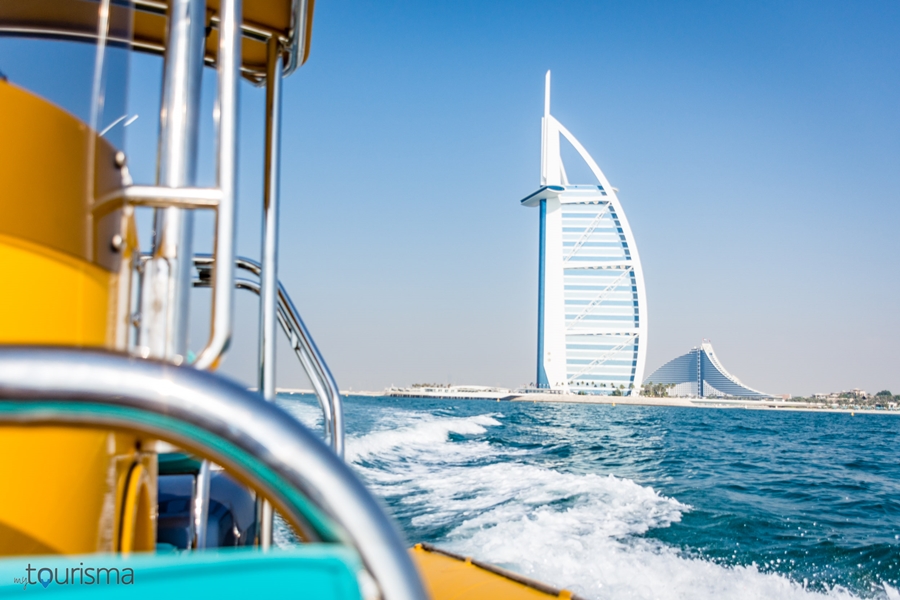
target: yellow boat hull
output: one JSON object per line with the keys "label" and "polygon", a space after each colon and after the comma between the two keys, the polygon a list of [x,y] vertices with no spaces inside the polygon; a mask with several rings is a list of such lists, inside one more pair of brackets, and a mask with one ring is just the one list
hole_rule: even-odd
{"label": "yellow boat hull", "polygon": [[568,590],[554,588],[501,568],[485,563],[438,549],[428,544],[418,544],[409,551],[433,600],[485,600],[502,598],[508,600],[546,600],[550,598],[579,598]]}

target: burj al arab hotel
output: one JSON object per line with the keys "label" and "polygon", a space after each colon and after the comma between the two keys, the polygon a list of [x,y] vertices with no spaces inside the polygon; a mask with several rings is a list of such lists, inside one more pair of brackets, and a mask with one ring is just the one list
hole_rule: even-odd
{"label": "burj al arab hotel", "polygon": [[[550,113],[550,74],[548,70],[545,86],[540,189],[521,201],[522,206],[540,208],[537,387],[567,392],[609,394],[618,389],[624,394],[638,393],[645,366],[647,331],[646,298],[642,270],[634,238],[614,188],[581,143]],[[598,182],[590,184],[572,184],[568,180],[560,152],[561,136],[571,144],[593,173]]]}

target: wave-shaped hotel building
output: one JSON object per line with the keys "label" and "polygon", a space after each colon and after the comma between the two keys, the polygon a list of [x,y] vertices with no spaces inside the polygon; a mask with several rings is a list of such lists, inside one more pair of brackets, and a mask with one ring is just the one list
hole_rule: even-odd
{"label": "wave-shaped hotel building", "polygon": [[[641,266],[633,235],[613,187],[593,159],[573,135],[550,114],[550,72],[546,76],[542,142],[541,188],[521,201],[523,206],[539,208],[540,216],[537,387],[554,390],[608,394],[617,389],[636,394],[645,368],[647,323],[646,297]],[[599,184],[573,185],[568,180],[560,153],[561,136],[567,140],[586,163]]]}
{"label": "wave-shaped hotel building", "polygon": [[673,396],[714,397],[730,397],[756,399],[767,399],[773,396],[746,386],[736,377],[727,371],[717,357],[710,342],[705,339],[701,345],[661,366],[648,377],[646,383],[669,385],[668,395]]}

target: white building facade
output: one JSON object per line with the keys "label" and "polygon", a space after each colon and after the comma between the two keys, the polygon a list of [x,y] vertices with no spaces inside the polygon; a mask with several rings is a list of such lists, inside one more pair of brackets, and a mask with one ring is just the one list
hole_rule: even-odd
{"label": "white building facade", "polygon": [[738,378],[727,371],[715,353],[709,340],[703,340],[700,346],[692,349],[687,353],[673,359],[657,369],[647,379],[646,384],[660,384],[671,386],[667,391],[669,396],[687,397],[727,397],[757,399],[768,399],[776,397],[743,384]]}
{"label": "white building facade", "polygon": [[[546,76],[542,141],[541,188],[521,201],[523,206],[540,208],[537,386],[566,392],[608,394],[619,388],[624,394],[638,393],[645,366],[647,331],[646,297],[642,271],[634,238],[616,193],[596,163],[574,136],[550,114],[550,72]],[[569,184],[560,153],[560,135],[566,139],[586,163],[597,180],[596,184]]]}

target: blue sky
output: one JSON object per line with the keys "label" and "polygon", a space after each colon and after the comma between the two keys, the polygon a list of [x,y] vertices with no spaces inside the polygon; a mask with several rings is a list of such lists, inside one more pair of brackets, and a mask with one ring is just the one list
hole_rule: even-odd
{"label": "blue sky", "polygon": [[[857,387],[900,391],[898,295],[900,196],[896,182],[900,160],[900,5],[894,2],[388,2],[321,2],[316,5],[311,57],[284,85],[281,275],[343,388],[367,389],[429,381],[513,386],[533,381],[536,343],[537,213],[517,204],[538,186],[543,74],[553,70],[553,114],[586,146],[616,188],[634,232],[645,272],[649,321],[648,372],[709,337],[725,365],[746,383],[766,392],[804,394]],[[263,91],[247,85],[242,88],[240,253],[259,255]],[[128,130],[126,146],[136,180],[152,182],[161,60],[141,55],[132,61],[129,112],[142,115]],[[238,336],[224,369],[250,383],[255,373],[255,300],[242,296],[238,304]],[[307,386],[285,344],[279,348],[279,386]],[[209,117],[202,121],[201,178],[212,183],[212,126]],[[203,344],[203,293],[195,303],[192,345]],[[209,244],[210,219],[199,219],[198,248]],[[203,105],[210,108],[215,74],[206,73]],[[586,173],[567,161],[570,178]]]}
{"label": "blue sky", "polygon": [[[317,3],[311,59],[285,82],[281,274],[343,388],[368,389],[426,381],[515,385],[533,381],[536,343],[537,213],[517,204],[538,185],[543,73],[553,70],[553,112],[586,146],[616,187],[635,234],[645,271],[649,322],[648,371],[710,337],[726,366],[747,383],[768,392],[803,394],[856,387],[900,390],[898,295],[900,195],[895,181],[900,163],[900,6],[892,3],[783,3],[542,2],[366,3]],[[258,256],[262,91],[244,86],[241,253]],[[241,327],[228,371],[251,382],[255,357],[253,299],[239,303]],[[280,346],[279,378],[283,385],[306,385],[288,348]],[[133,80],[140,83],[145,61],[133,65]]]}

